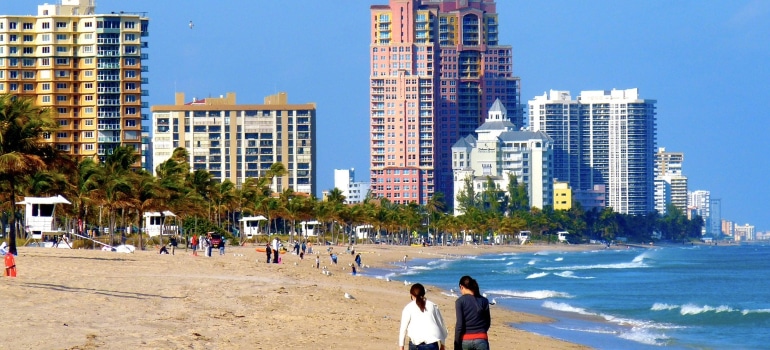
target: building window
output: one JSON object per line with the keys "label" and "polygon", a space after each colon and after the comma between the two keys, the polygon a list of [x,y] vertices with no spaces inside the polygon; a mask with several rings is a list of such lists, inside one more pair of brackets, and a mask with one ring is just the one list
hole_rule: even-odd
{"label": "building window", "polygon": [[124,24],[124,28],[129,29],[134,29],[135,27],[135,22],[125,22]]}
{"label": "building window", "polygon": [[57,22],[56,24],[56,28],[65,28],[67,27],[67,23],[65,22]]}
{"label": "building window", "polygon": [[51,88],[51,84],[49,83],[43,83],[42,86],[42,90],[45,91],[50,91]]}
{"label": "building window", "polygon": [[51,101],[51,96],[45,95],[47,96],[42,96],[42,102],[45,103],[50,103]]}

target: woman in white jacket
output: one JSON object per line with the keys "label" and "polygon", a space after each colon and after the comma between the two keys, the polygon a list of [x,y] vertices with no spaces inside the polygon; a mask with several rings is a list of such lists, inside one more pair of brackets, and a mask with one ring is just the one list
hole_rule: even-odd
{"label": "woman in white jacket", "polygon": [[444,350],[447,334],[447,330],[444,324],[443,318],[437,305],[425,298],[425,287],[418,283],[412,285],[410,289],[410,293],[412,301],[404,307],[402,313],[399,338],[399,346],[400,350],[404,350],[405,336],[408,335],[410,340],[409,345],[409,350]]}

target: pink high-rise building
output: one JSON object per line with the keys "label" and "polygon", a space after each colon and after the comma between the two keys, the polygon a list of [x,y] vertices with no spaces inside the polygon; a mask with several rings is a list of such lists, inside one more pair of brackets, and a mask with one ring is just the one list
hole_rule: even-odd
{"label": "pink high-rise building", "polygon": [[389,5],[371,5],[372,30],[370,51],[371,55],[370,93],[371,143],[371,190],[374,195],[399,203],[417,202],[424,205],[435,192],[443,192],[445,200],[451,203],[453,180],[451,161],[451,146],[460,138],[473,133],[483,121],[494,101],[499,98],[508,111],[511,121],[518,127],[522,126],[522,109],[520,103],[520,79],[513,75],[512,48],[498,43],[498,17],[494,0],[389,0]]}

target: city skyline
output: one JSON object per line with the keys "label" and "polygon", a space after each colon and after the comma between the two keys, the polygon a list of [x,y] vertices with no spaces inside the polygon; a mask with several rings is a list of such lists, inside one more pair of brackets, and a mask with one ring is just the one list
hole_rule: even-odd
{"label": "city skyline", "polygon": [[[770,74],[760,69],[770,55],[770,49],[764,40],[770,32],[770,3],[759,1],[710,2],[708,7],[694,0],[669,3],[596,1],[581,3],[565,1],[528,2],[498,1],[500,42],[513,46],[513,70],[522,82],[522,103],[551,89],[571,91],[638,88],[644,97],[657,100],[658,147],[686,154],[682,173],[688,177],[690,191],[705,190],[721,200],[722,218],[741,224],[750,223],[760,231],[770,230],[770,205],[764,200],[770,192],[763,187],[763,173],[770,171],[770,162],[764,161],[763,151],[770,149],[770,140],[761,133],[770,125],[762,116],[760,101],[770,96],[764,85]],[[369,7],[384,1],[340,1],[331,6],[324,2],[306,0],[249,3],[169,0],[165,2],[97,0],[96,12],[146,12],[150,20],[148,89],[150,106],[173,103],[175,91],[202,98],[235,91],[243,103],[258,103],[264,96],[286,90],[291,102],[316,101],[318,108],[318,191],[333,187],[333,169],[356,168],[363,174],[369,168],[369,132]],[[40,1],[0,1],[0,13],[12,15],[35,14]],[[356,150],[339,158],[339,150]]]}

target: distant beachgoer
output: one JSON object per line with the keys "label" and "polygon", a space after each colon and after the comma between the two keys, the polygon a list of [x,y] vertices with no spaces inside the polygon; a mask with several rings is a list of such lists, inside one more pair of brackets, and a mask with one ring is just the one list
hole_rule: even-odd
{"label": "distant beachgoer", "polygon": [[305,242],[306,241],[302,241],[301,246],[301,253],[303,253],[303,256],[306,251],[306,247],[307,249]]}
{"label": "distant beachgoer", "polygon": [[360,253],[358,253],[355,258],[355,262],[359,268],[360,266],[361,268],[361,258]]}
{"label": "distant beachgoer", "polygon": [[220,256],[225,254],[225,242],[226,240],[224,236],[223,236],[220,241],[219,246],[219,254]]}
{"label": "distant beachgoer", "polygon": [[194,234],[191,239],[191,248],[193,252],[192,253],[193,256],[197,256],[197,252],[198,244],[199,243],[197,235]]}
{"label": "distant beachgoer", "polygon": [[165,245],[161,247],[159,251],[159,254],[169,254],[169,253]]}
{"label": "distant beachgoer", "polygon": [[210,232],[207,234],[206,241],[206,255],[209,257],[213,256],[212,255],[213,246],[212,241],[212,235]]}
{"label": "distant beachgoer", "polygon": [[296,240],[294,243],[293,249],[296,255],[300,255],[300,247],[298,242]]}
{"label": "distant beachgoer", "polygon": [[171,255],[175,255],[175,250],[178,244],[177,238],[176,235],[172,235],[170,239],[171,253]]}
{"label": "distant beachgoer", "polygon": [[278,262],[279,255],[280,241],[277,239],[279,238],[274,238],[273,241],[272,250],[273,248],[273,263],[277,264]]}
{"label": "distant beachgoer", "polygon": [[420,349],[441,350],[445,349],[445,341],[448,334],[442,315],[437,305],[425,298],[425,287],[418,283],[412,285],[410,289],[410,296],[412,301],[405,306],[402,313],[399,336],[399,346],[401,350],[404,350],[405,336],[408,335],[410,339],[409,349]]}
{"label": "distant beachgoer", "polygon": [[315,263],[317,270],[320,266],[320,258],[317,254],[316,256]]}
{"label": "distant beachgoer", "polygon": [[463,276],[459,282],[459,287],[461,295],[455,302],[456,320],[454,350],[473,349],[489,349],[488,333],[491,323],[491,317],[488,299],[481,295],[477,281],[469,276]]}
{"label": "distant beachgoer", "polygon": [[4,255],[5,272],[5,276],[11,277],[15,277],[17,276],[15,259],[13,254],[9,251],[7,251]]}
{"label": "distant beachgoer", "polygon": [[266,261],[268,264],[271,263],[272,250],[270,244],[268,243],[265,245],[266,259],[267,257]]}
{"label": "distant beachgoer", "polygon": [[332,253],[331,255],[330,253],[330,258],[332,263],[336,265],[337,263],[338,258],[337,255]]}
{"label": "distant beachgoer", "polygon": [[354,276],[357,274],[356,265],[351,265],[352,273],[353,277]]}

